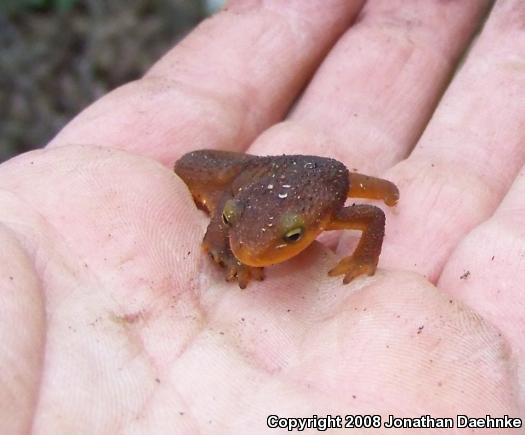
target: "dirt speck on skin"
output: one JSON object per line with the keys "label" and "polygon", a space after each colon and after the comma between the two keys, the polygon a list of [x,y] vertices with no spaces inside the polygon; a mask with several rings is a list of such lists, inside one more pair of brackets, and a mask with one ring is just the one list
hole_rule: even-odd
{"label": "dirt speck on skin", "polygon": [[460,280],[467,280],[470,276],[471,275],[470,271],[466,270],[468,271],[466,271],[460,276]]}
{"label": "dirt speck on skin", "polygon": [[140,78],[149,67],[206,16],[206,0],[71,0],[72,7],[62,10],[52,6],[31,7],[38,2],[23,2],[8,12],[3,12],[4,5],[0,2],[0,117],[0,135],[2,142],[0,149],[0,162],[22,152],[43,146],[70,120],[85,107],[109,91],[127,82]]}
{"label": "dirt speck on skin", "polygon": [[138,322],[139,321],[144,319],[144,312],[142,311],[137,311],[139,312],[132,313],[128,313],[120,315],[116,315],[112,316],[112,319],[118,323],[123,324],[133,324]]}
{"label": "dirt speck on skin", "polygon": [[102,321],[102,319],[99,315],[99,317],[95,318],[95,320],[94,320],[88,324],[91,325],[89,326],[95,327],[98,323]]}

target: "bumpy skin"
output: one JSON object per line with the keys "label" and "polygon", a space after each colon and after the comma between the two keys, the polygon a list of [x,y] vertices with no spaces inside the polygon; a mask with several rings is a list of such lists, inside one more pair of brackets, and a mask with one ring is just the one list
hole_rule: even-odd
{"label": "bumpy skin", "polygon": [[251,279],[263,280],[263,266],[282,262],[296,255],[307,247],[323,230],[358,229],[364,233],[353,255],[344,258],[330,271],[330,275],[344,275],[343,283],[347,283],[357,276],[364,274],[372,275],[376,269],[384,234],[385,216],[381,209],[368,205],[343,206],[348,196],[383,200],[389,206],[395,205],[399,197],[398,189],[391,182],[355,173],[350,173],[343,164],[333,159],[314,156],[290,155],[260,157],[239,153],[211,150],[199,150],[187,154],[175,163],[175,171],[188,186],[198,207],[208,212],[212,217],[202,244],[204,248],[218,264],[226,268],[226,280],[237,280],[240,287],[244,289]]}

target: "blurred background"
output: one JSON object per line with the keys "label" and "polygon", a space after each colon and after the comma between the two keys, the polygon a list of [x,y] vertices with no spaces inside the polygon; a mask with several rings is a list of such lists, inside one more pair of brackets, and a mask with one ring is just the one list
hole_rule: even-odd
{"label": "blurred background", "polygon": [[163,54],[204,18],[219,9],[223,5],[223,0],[0,0],[0,162],[22,152],[45,145],[75,114],[108,91],[124,83],[138,78]]}

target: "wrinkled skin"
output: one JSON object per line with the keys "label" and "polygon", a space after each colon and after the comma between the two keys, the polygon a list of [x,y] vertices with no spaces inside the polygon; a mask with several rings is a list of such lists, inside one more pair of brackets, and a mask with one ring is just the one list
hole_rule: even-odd
{"label": "wrinkled skin", "polygon": [[[81,113],[45,149],[20,156],[0,167],[0,434],[124,434],[266,433],[266,415],[297,416],[356,413],[443,416],[524,415],[525,262],[525,104],[525,6],[521,0],[497,2],[479,38],[452,82],[448,80],[487,8],[484,2],[369,1],[361,13],[361,2],[344,0],[232,1],[229,10],[204,23],[153,67],[144,78],[116,90]],[[267,270],[267,279],[241,291],[204,258],[199,247],[208,219],[194,206],[185,186],[170,170],[172,163],[188,150],[208,147],[248,151],[254,154],[303,153],[329,155],[364,173],[383,176],[398,184],[402,198],[395,211],[387,211],[387,233],[377,275],[357,279],[346,287],[325,273],[339,255],[317,243],[296,258]],[[355,243],[355,236],[324,240],[345,254]],[[306,84],[305,92],[289,114],[288,109]],[[347,26],[360,12],[354,28]],[[434,433],[425,429],[409,433]]]}

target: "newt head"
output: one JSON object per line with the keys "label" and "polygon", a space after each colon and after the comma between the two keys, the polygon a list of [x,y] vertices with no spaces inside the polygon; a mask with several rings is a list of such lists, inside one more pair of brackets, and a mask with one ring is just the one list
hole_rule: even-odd
{"label": "newt head", "polygon": [[294,169],[283,167],[281,172],[273,170],[268,174],[242,186],[234,197],[225,202],[222,214],[223,222],[227,225],[230,247],[234,255],[241,263],[254,267],[263,267],[283,262],[297,255],[312,243],[330,221],[333,213],[343,207],[348,187],[346,170],[344,173],[334,172],[336,179],[328,179],[318,174],[305,174],[305,170],[298,172]]}

